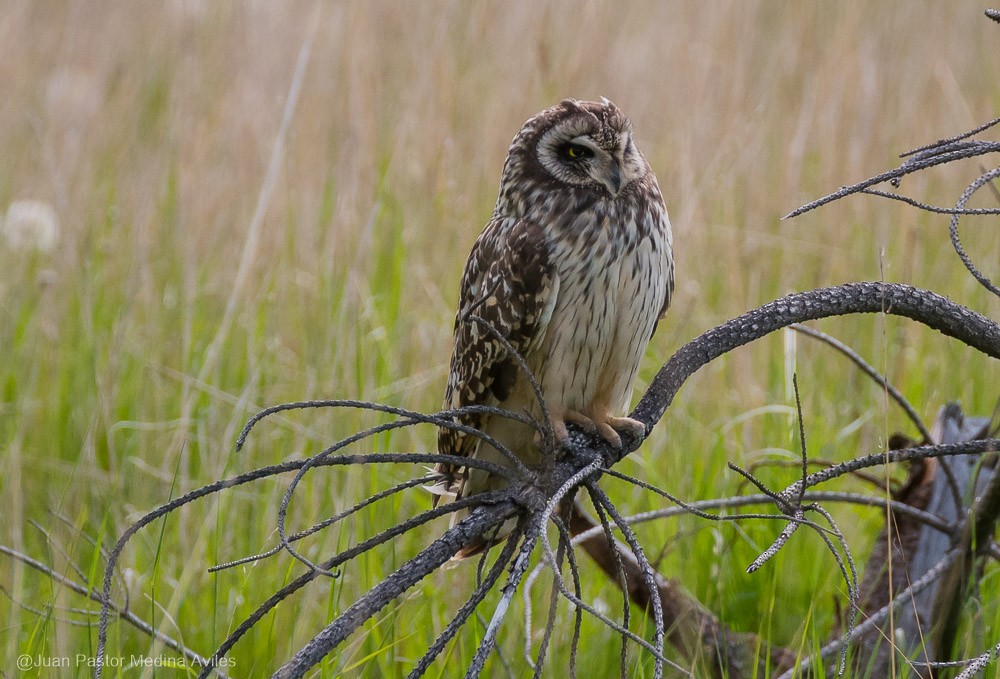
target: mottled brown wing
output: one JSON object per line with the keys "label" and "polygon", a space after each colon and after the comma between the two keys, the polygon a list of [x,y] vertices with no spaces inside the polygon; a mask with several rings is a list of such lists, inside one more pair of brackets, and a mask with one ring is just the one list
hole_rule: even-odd
{"label": "mottled brown wing", "polygon": [[[525,220],[495,219],[488,225],[474,245],[463,274],[454,331],[454,346],[444,402],[445,410],[476,404],[503,406],[517,377],[519,369],[515,359],[483,324],[469,318],[476,315],[494,327],[522,357],[529,354],[543,340],[558,290],[558,280],[550,265],[544,233],[537,224]],[[443,454],[468,456],[474,450],[478,437],[441,427],[438,437],[438,451]],[[432,490],[439,495],[460,495],[466,468],[440,464],[434,469],[444,477]],[[459,423],[481,429],[487,417],[476,413],[454,418]]]}
{"label": "mottled brown wing", "polygon": [[[667,241],[667,258],[668,262],[663,283],[665,287],[665,293],[662,305],[656,320],[654,324],[651,336],[655,334],[660,321],[664,318],[670,306],[675,286],[675,271],[671,238],[669,237],[670,227],[669,220],[666,213],[665,207],[662,206],[662,199],[657,198],[660,205],[661,219],[662,220],[660,228],[668,234]],[[656,190],[657,196],[659,193],[658,186]]]}
{"label": "mottled brown wing", "polygon": [[[667,274],[665,277],[665,294],[663,304],[657,319],[657,323],[665,317],[670,305],[675,285],[674,280],[674,266],[672,256],[667,270]],[[654,334],[655,332],[655,325],[654,327]]]}

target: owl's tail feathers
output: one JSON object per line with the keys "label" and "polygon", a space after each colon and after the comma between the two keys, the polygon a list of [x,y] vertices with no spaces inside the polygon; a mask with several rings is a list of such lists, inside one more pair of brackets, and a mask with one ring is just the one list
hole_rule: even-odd
{"label": "owl's tail feathers", "polygon": [[[447,503],[463,496],[466,478],[464,473],[448,473],[436,468],[427,470],[437,475],[432,484],[421,487],[432,495],[432,506],[436,507],[442,501]],[[517,523],[516,519],[509,519],[496,529],[461,549],[452,557],[451,561],[456,562],[478,555],[495,545],[501,543],[510,535]],[[449,527],[453,527],[457,523],[469,515],[469,508],[463,508],[451,514]]]}
{"label": "owl's tail feathers", "polygon": [[[498,527],[490,531],[485,535],[459,550],[451,559],[454,563],[480,554],[496,545],[503,543],[510,536],[517,524],[517,518],[512,518],[505,521]],[[461,517],[457,516],[453,519],[453,522],[467,515],[469,510],[463,510],[455,514],[461,514]]]}
{"label": "owl's tail feathers", "polygon": [[428,471],[432,472],[436,477],[431,485],[426,485],[422,488],[433,495],[432,506],[435,508],[444,497],[446,502],[455,500],[460,496],[464,480],[464,476],[457,474],[445,472],[438,468],[427,468]]}

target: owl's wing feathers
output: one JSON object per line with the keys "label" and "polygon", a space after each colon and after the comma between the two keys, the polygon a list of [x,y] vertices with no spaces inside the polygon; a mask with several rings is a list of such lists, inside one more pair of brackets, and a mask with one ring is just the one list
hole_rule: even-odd
{"label": "owl's wing feathers", "polygon": [[[532,221],[494,218],[487,226],[475,244],[466,265],[461,282],[460,301],[454,329],[454,348],[445,396],[444,409],[453,409],[471,405],[496,405],[502,408],[516,380],[520,369],[516,360],[497,338],[482,323],[470,317],[477,316],[497,330],[522,357],[531,353],[543,341],[558,291],[558,277],[549,262],[548,249],[542,229]],[[441,454],[468,456],[473,452],[479,437],[441,427],[438,437],[438,449]],[[437,496],[460,494],[466,471],[464,467],[438,463],[434,470],[443,476],[429,490]],[[481,429],[487,415],[469,414],[454,418],[460,424]]]}
{"label": "owl's wing feathers", "polygon": [[665,284],[666,290],[663,305],[658,320],[662,320],[669,308],[675,287],[675,277],[673,259],[671,254],[669,263],[667,267],[666,283]]}
{"label": "owl's wing feathers", "polygon": [[665,293],[663,303],[655,324],[654,325],[654,334],[656,329],[656,324],[665,317],[670,305],[675,285],[674,280],[674,267],[671,259],[667,267],[665,279]]}

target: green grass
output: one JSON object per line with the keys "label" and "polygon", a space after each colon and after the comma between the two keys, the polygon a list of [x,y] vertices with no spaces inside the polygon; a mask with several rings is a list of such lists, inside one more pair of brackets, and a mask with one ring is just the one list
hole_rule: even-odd
{"label": "green grass", "polygon": [[[137,518],[168,500],[225,476],[319,451],[331,441],[386,419],[351,411],[302,412],[260,424],[238,455],[232,444],[244,421],[263,405],[308,398],[367,398],[425,411],[437,409],[443,389],[458,281],[465,256],[489,215],[507,143],[527,116],[565,96],[614,99],[634,120],[640,147],[658,174],[674,224],[678,274],[676,301],[644,361],[641,389],[680,344],[723,320],[788,292],[879,277],[927,287],[995,318],[1000,308],[969,278],[947,243],[947,218],[858,196],[788,222],[777,218],[807,200],[896,164],[896,153],[989,120],[1000,105],[996,28],[972,6],[925,2],[896,6],[854,1],[821,8],[774,2],[696,3],[449,5],[348,2],[323,8],[280,172],[242,288],[234,292],[236,274],[312,8],[183,2],[137,3],[101,9],[74,0],[12,4],[1,22],[0,209],[22,198],[49,201],[59,213],[62,240],[50,253],[0,252],[0,543],[52,564],[61,573],[99,585],[103,563],[82,532],[108,545]],[[747,492],[725,464],[794,458],[797,446],[786,365],[799,371],[810,455],[837,460],[880,450],[888,434],[908,424],[881,392],[828,350],[802,337],[791,355],[776,335],[714,362],[687,384],[647,444],[621,467],[690,501]],[[267,596],[302,571],[286,555],[212,575],[206,568],[270,547],[286,479],[269,479],[196,502],[147,527],[126,547],[121,564],[132,610],[206,655]],[[688,517],[638,528],[664,575],[677,578],[727,624],[806,654],[823,644],[835,623],[835,602],[845,603],[837,568],[814,535],[799,534],[773,562],[751,577],[743,569],[780,528],[764,521],[733,527]],[[968,413],[989,414],[997,396],[997,366],[936,333],[898,319],[855,316],[815,324],[852,345],[894,382],[928,420],[945,401],[960,400]],[[232,650],[235,677],[264,677],[367,589],[446,528],[442,521],[363,556],[271,613]],[[475,585],[474,569],[462,566],[438,573],[383,610],[321,667],[320,677],[403,677]],[[97,633],[64,621],[91,604],[9,558],[0,561],[0,656],[93,654]],[[310,471],[289,507],[289,526],[303,528],[420,471],[388,467]],[[429,506],[420,490],[393,498],[301,543],[304,555],[321,559]],[[1000,584],[991,565],[970,608],[963,652],[972,655],[1000,640]],[[979,169],[965,166],[907,179],[903,188],[919,199],[951,204]],[[616,635],[586,617],[578,665],[596,677],[617,672]],[[835,509],[860,564],[881,524],[877,510]],[[123,622],[112,624],[108,655],[175,656]],[[988,273],[1000,255],[993,225],[980,220],[962,227],[963,243]],[[473,621],[428,675],[452,677],[470,662],[483,626]],[[433,450],[434,431],[427,426],[382,435],[357,451]],[[520,599],[501,634],[501,646],[517,677],[525,673]],[[620,594],[592,565],[582,562],[585,598],[615,611]],[[547,674],[561,677],[567,665],[572,612],[561,607]],[[609,479],[605,487],[627,513],[661,506],[661,500]],[[535,584],[535,630],[543,623],[548,579]],[[794,468],[759,472],[775,488],[795,478]],[[629,668],[638,677],[652,676],[650,659],[632,653]],[[221,325],[232,296],[235,309],[229,326]],[[58,676],[89,676],[82,666]]]}

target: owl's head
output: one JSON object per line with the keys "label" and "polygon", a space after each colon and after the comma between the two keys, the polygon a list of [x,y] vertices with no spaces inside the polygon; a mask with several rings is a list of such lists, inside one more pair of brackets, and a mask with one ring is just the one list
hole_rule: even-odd
{"label": "owl's head", "polygon": [[525,125],[525,130],[531,129],[535,156],[541,169],[558,182],[606,193],[612,198],[617,197],[634,181],[643,177],[649,169],[633,141],[631,123],[614,103],[603,98],[600,102],[581,101],[567,99],[537,115]]}

